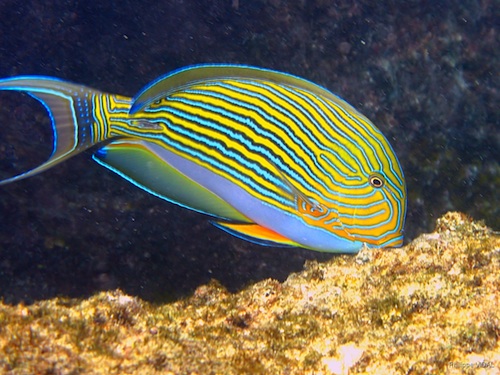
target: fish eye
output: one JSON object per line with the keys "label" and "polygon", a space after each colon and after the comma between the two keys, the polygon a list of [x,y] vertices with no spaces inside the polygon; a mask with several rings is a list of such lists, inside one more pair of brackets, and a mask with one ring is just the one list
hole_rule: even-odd
{"label": "fish eye", "polygon": [[375,188],[380,188],[384,186],[384,181],[383,177],[377,174],[372,174],[371,176],[370,174],[369,181],[370,185],[374,187]]}

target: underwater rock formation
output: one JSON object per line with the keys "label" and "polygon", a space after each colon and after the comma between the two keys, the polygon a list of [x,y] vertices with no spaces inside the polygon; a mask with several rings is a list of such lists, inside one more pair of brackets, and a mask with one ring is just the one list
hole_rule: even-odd
{"label": "underwater rock formation", "polygon": [[366,249],[356,256],[338,256],[324,263],[308,262],[302,272],[290,275],[284,283],[269,279],[256,283],[237,293],[231,294],[216,281],[199,287],[192,296],[169,304],[155,305],[124,294],[120,290],[100,293],[86,300],[59,298],[41,301],[28,306],[0,304],[0,372],[10,374],[157,374],[335,374],[384,372],[390,374],[450,373],[498,374],[500,363],[500,318],[498,312],[500,300],[500,237],[486,226],[459,213],[448,213],[439,219],[433,233],[422,235],[405,247],[397,249]]}

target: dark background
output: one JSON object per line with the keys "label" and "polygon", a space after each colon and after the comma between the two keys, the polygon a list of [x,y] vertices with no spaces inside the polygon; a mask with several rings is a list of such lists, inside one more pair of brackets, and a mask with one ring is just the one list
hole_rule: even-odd
{"label": "dark background", "polygon": [[[404,168],[408,186],[409,209],[406,228],[408,240],[433,229],[435,218],[449,210],[460,210],[498,229],[500,172],[499,159],[499,10],[498,1],[291,1],[270,0],[76,1],[0,1],[0,77],[35,74],[55,76],[111,92],[132,96],[145,84],[168,71],[191,64],[209,62],[242,63],[285,71],[310,79],[340,95],[373,120],[391,142]],[[36,177],[0,187],[0,298],[9,303],[32,301],[55,296],[86,296],[100,290],[119,287],[127,293],[158,302],[184,296],[214,277],[232,291],[269,276],[283,281],[291,272],[300,271],[305,259],[325,260],[332,256],[304,250],[260,247],[234,238],[210,226],[206,218],[150,196],[92,161],[88,151]],[[37,103],[12,93],[0,93],[0,176],[6,177],[40,162],[50,154],[51,139],[49,119]]]}

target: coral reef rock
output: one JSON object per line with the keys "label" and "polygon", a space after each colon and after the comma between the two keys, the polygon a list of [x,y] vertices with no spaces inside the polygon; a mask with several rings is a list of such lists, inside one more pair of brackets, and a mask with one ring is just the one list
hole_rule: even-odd
{"label": "coral reef rock", "polygon": [[365,249],[356,256],[338,256],[324,263],[308,262],[302,272],[290,275],[284,283],[269,279],[256,283],[237,293],[229,293],[216,281],[199,287],[192,296],[167,304],[155,305],[124,294],[120,290],[100,293],[86,300],[59,298],[42,301],[27,306],[0,304],[0,372],[8,374],[313,374],[409,374],[448,373],[500,374],[500,320],[498,309],[500,302],[500,239],[497,233],[460,213],[448,213],[437,220],[436,232],[422,235],[406,246],[398,249]]}

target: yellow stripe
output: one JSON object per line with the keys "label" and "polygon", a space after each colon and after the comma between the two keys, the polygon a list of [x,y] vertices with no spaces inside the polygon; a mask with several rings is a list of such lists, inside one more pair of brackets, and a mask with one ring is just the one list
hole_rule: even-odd
{"label": "yellow stripe", "polygon": [[[297,200],[296,205],[282,204],[256,191],[249,191],[257,198],[292,214],[301,216],[307,224],[316,227],[320,226],[345,238],[355,239],[362,237],[365,242],[376,244],[381,233],[396,229],[396,234],[388,234],[384,239],[389,240],[400,235],[396,224],[400,217],[394,210],[398,203],[391,195],[368,185],[367,178],[371,173],[382,170],[393,183],[403,176],[398,162],[387,141],[368,119],[340,100],[334,101],[303,90],[270,82],[258,81],[259,85],[243,81],[227,79],[219,81],[229,87],[199,83],[170,94],[168,99],[162,98],[134,116],[139,120],[152,121],[161,128],[142,130],[131,122],[124,122],[113,128],[113,135],[143,134],[144,138],[212,171],[247,190],[247,186],[230,171],[238,171],[249,179],[289,201]],[[271,183],[262,176],[262,169],[278,178],[285,177],[291,185],[307,198],[325,208],[325,215],[314,216],[314,210],[301,209],[301,196],[296,197]],[[223,131],[234,132],[253,142],[252,149],[258,146],[280,159],[290,170],[300,176],[301,180],[296,179],[289,173],[277,170],[275,165],[265,155],[254,152],[241,141]],[[234,157],[194,139],[194,135],[221,142],[225,148],[245,156],[246,160],[255,163],[257,170],[240,165]],[[159,135],[204,154],[225,165],[228,171],[218,169],[214,165],[166,144],[160,139]],[[227,116],[207,110],[191,102],[196,102],[237,115],[256,125],[250,125]],[[98,118],[103,124],[111,122],[110,109],[117,103],[109,102],[104,109],[106,119]],[[265,98],[280,110],[277,110],[262,99],[235,91],[237,88]],[[273,118],[281,127],[267,119],[256,111],[245,106],[255,107]],[[212,129],[196,122],[206,120],[218,124],[219,128]],[[191,136],[180,134],[169,123],[189,130]],[[404,186],[385,187],[397,195],[396,187],[404,191]],[[343,176],[353,177],[353,169],[362,180],[347,179]],[[264,133],[271,134],[283,144],[278,144]],[[236,101],[232,103],[215,96],[216,94]],[[184,113],[195,117],[197,121],[184,118]],[[167,112],[170,110],[179,110],[182,116]],[[307,170],[300,166],[298,161],[304,162]],[[395,174],[388,168],[392,165]],[[317,176],[324,176],[320,181]]]}

